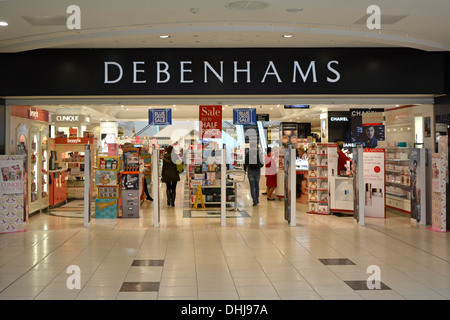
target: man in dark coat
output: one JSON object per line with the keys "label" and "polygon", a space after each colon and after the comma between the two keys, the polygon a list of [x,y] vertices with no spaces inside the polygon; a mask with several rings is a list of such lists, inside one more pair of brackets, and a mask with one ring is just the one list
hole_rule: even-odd
{"label": "man in dark coat", "polygon": [[166,152],[163,157],[163,163],[161,177],[162,182],[166,183],[167,205],[173,207],[175,202],[176,194],[176,186],[178,181],[180,181],[180,177],[175,162],[178,157],[173,150],[173,146],[169,146],[166,148]]}

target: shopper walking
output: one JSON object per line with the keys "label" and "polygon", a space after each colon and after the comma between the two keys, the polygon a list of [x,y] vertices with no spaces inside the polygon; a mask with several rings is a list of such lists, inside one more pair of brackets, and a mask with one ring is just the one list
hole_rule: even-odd
{"label": "shopper walking", "polygon": [[261,159],[261,155],[258,148],[252,148],[246,150],[246,154],[244,166],[244,170],[247,172],[249,181],[251,194],[253,202],[253,206],[257,206],[259,202],[259,194],[260,170],[264,165]]}
{"label": "shopper walking", "polygon": [[172,207],[175,205],[176,191],[176,187],[177,183],[180,179],[179,173],[177,169],[176,163],[178,156],[173,150],[173,146],[169,145],[166,149],[166,152],[163,157],[163,163],[161,176],[162,176],[161,181],[167,184],[166,185],[167,205]]}
{"label": "shopper walking", "polygon": [[271,152],[272,151],[271,147],[268,147],[266,156],[265,161],[265,169],[266,185],[267,189],[266,193],[262,193],[267,195],[267,200],[271,201],[275,201],[276,200],[271,198],[272,194],[273,193],[277,186],[277,168]]}

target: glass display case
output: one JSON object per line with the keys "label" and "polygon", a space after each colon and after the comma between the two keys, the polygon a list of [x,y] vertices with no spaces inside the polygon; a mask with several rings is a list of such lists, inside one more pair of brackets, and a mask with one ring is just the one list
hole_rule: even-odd
{"label": "glass display case", "polygon": [[44,130],[41,134],[42,138],[41,151],[41,198],[42,206],[48,206],[49,187],[48,184],[49,184],[48,177],[49,164],[48,149],[48,130]]}
{"label": "glass display case", "polygon": [[30,184],[30,212],[37,211],[39,206],[38,199],[39,201],[39,192],[38,188],[39,184],[39,178],[38,174],[39,170],[39,163],[40,157],[39,153],[40,151],[40,147],[39,132],[36,127],[32,127],[30,131],[30,137],[31,141],[30,146],[30,172],[29,176]]}

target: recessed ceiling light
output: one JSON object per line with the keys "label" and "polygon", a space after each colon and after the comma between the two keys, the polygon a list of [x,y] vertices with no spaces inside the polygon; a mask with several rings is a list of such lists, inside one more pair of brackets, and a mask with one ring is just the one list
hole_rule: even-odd
{"label": "recessed ceiling light", "polygon": [[291,38],[294,36],[290,34],[286,34],[282,36],[285,38]]}
{"label": "recessed ceiling light", "polygon": [[170,35],[160,35],[159,38],[164,39],[170,38]]}
{"label": "recessed ceiling light", "polygon": [[8,23],[5,21],[0,21],[0,26],[3,27],[8,26]]}
{"label": "recessed ceiling light", "polygon": [[285,10],[288,12],[299,12],[303,10],[303,8],[289,8]]}
{"label": "recessed ceiling light", "polygon": [[248,0],[246,1],[234,1],[224,6],[229,9],[246,10],[259,10],[268,8],[271,4],[262,1]]}

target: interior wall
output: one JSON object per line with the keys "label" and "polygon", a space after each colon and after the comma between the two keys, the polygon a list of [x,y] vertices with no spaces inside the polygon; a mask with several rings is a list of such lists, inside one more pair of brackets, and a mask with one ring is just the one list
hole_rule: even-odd
{"label": "interior wall", "polygon": [[5,155],[6,148],[5,144],[6,138],[6,132],[7,128],[6,123],[6,105],[5,100],[1,99],[0,100],[0,149],[0,155]]}

